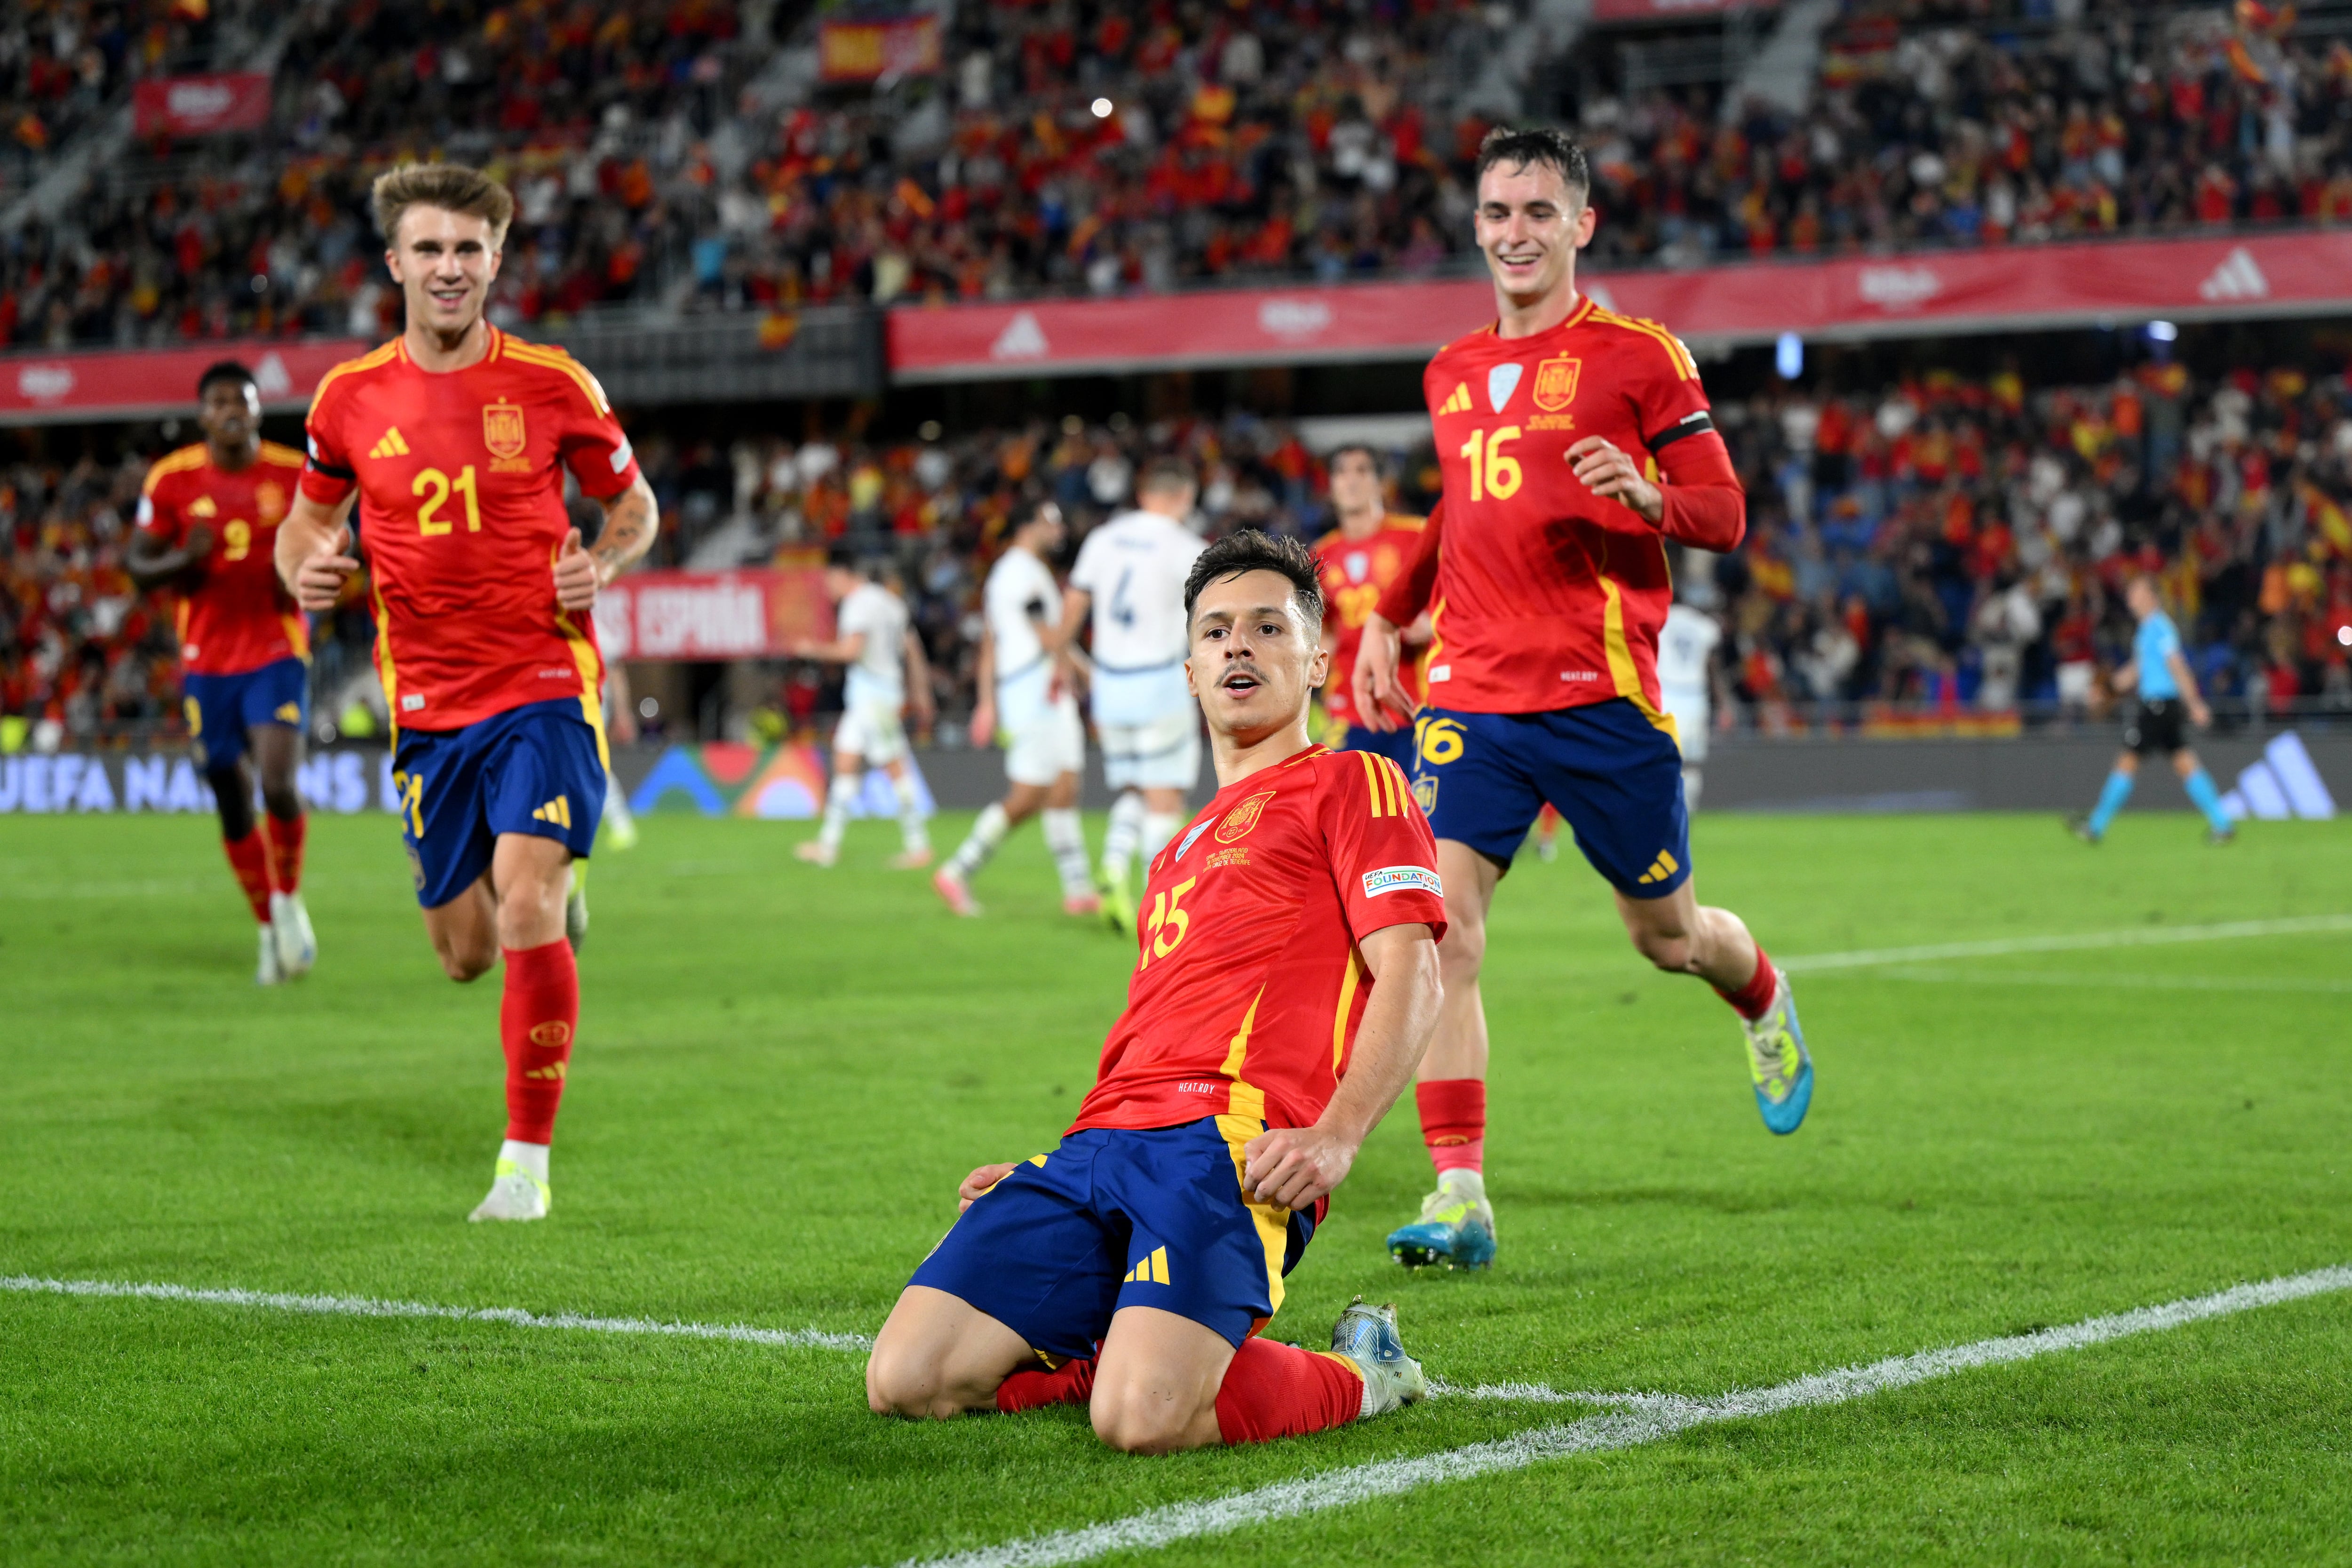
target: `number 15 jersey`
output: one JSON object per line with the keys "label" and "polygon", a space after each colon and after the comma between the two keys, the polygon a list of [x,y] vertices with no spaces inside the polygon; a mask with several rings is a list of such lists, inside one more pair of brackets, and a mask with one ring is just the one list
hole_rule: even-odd
{"label": "number 15 jersey", "polygon": [[1097,1079],[1072,1128],[1152,1129],[1228,1114],[1286,1128],[1312,1125],[1338,1087],[1373,985],[1358,947],[1364,938],[1389,926],[1420,922],[1441,936],[1446,924],[1433,836],[1401,770],[1383,756],[1314,747],[1226,786],[1151,863],[1128,1006],[1106,1041]]}
{"label": "number 15 jersey", "polygon": [[451,731],[526,703],[577,696],[592,726],[599,727],[602,666],[590,615],[563,613],[555,597],[551,571],[570,526],[562,473],[568,468],[589,497],[607,500],[629,487],[638,473],[630,445],[595,379],[561,350],[524,342],[491,327],[484,357],[461,370],[434,374],[416,365],[399,339],[330,371],[318,386],[308,420],[309,460],[300,481],[304,494],[330,507],[359,489],[357,538],[369,569],[377,628],[376,660],[395,726]]}

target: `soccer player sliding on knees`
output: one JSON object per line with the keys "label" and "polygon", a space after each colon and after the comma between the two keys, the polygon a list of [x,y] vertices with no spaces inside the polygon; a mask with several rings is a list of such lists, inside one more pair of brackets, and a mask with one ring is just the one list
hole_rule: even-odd
{"label": "soccer player sliding on knees", "polygon": [[1297,1435],[1383,1413],[1422,1396],[1426,1384],[1399,1341],[1393,1309],[1356,1303],[1341,1314],[1326,1353],[1259,1338],[1284,1301],[1284,1278],[1300,1257],[1366,1136],[1402,1092],[1424,1046],[1440,1001],[1436,944],[1446,919],[1431,837],[1401,770],[1385,757],[1329,752],[1307,740],[1308,700],[1328,668],[1316,560],[1301,543],[1244,531],[1201,552],[1184,585],[1188,685],[1208,721],[1219,795],[1149,862],[1128,1005],[1104,1046],[1097,1081],[1058,1147],[1026,1160],[980,1167],[961,1186],[961,1217],[914,1275],[877,1339],[866,1378],[873,1410],[917,1417],[1085,1402],[1098,1436],[1121,1450],[1150,1453]]}
{"label": "soccer player sliding on knees", "polygon": [[[1539,129],[1490,132],[1478,157],[1475,231],[1495,286],[1498,321],[1440,351],[1423,375],[1444,488],[1413,563],[1391,587],[1366,625],[1354,675],[1360,723],[1415,729],[1414,792],[1431,820],[1445,888],[1444,1002],[1415,1095],[1438,1180],[1418,1219],[1390,1236],[1391,1253],[1407,1266],[1486,1267],[1496,1254],[1494,1214],[1482,1182],[1489,1041],[1479,986],[1487,909],[1530,824],[1548,802],[1567,819],[1587,860],[1614,888],[1618,910],[1636,949],[1661,970],[1705,979],[1740,1016],[1758,1108],[1773,1133],[1795,1131],[1809,1106],[1813,1075],[1787,984],[1737,915],[1696,901],[1679,750],[1656,678],[1657,640],[1673,598],[1666,541],[1727,552],[1744,536],[1744,496],[1686,348],[1662,326],[1604,310],[1575,289],[1575,257],[1595,230],[1585,154],[1566,134]],[[1424,659],[1427,697],[1417,715],[1398,680],[1400,629],[1431,609],[1435,637]]]}
{"label": "soccer player sliding on knees", "polygon": [[[365,552],[378,634],[373,652],[394,727],[393,781],[425,927],[446,974],[462,984],[505,964],[499,1028],[507,1063],[508,1126],[489,1191],[472,1220],[534,1220],[549,1212],[549,1147],[581,1012],[574,950],[586,927],[583,879],[609,778],[593,610],[599,590],[646,553],[658,524],[655,500],[600,385],[563,352],[512,339],[482,316],[514,204],[505,188],[473,169],[443,163],[398,167],[376,180],[372,195],[392,278],[403,288],[407,324],[401,337],[327,373],[313,397],[300,495],[277,539],[277,570],[307,610],[331,607]],[[567,469],[605,513],[593,549],[571,525],[563,495]],[[360,539],[335,519],[354,491],[363,498]]]}

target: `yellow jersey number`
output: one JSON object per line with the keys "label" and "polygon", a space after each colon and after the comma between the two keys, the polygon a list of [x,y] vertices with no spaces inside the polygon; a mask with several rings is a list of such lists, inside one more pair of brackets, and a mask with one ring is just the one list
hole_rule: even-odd
{"label": "yellow jersey number", "polygon": [[467,532],[479,531],[480,522],[475,468],[467,464],[454,480],[440,469],[429,468],[418,472],[412,484],[412,495],[424,498],[416,514],[420,533],[426,536],[446,535],[453,531],[454,521],[438,517],[439,509],[446,503],[453,489],[463,498]]}
{"label": "yellow jersey number", "polygon": [[1181,899],[1196,885],[1197,879],[1189,879],[1156,897],[1146,924],[1146,934],[1148,938],[1138,971],[1147,968],[1153,957],[1166,958],[1181,942],[1189,931],[1190,913],[1181,908]]}
{"label": "yellow jersey number", "polygon": [[1457,759],[1463,754],[1465,742],[1462,725],[1455,720],[1424,716],[1415,721],[1416,746],[1422,758],[1433,766],[1442,766]]}
{"label": "yellow jersey number", "polygon": [[252,526],[243,520],[234,520],[226,524],[223,531],[224,560],[231,563],[245,560],[250,552],[252,542]]}
{"label": "yellow jersey number", "polygon": [[398,799],[398,814],[406,819],[412,837],[421,839],[423,835],[421,799],[424,782],[421,776],[403,772],[394,772],[392,782]]}
{"label": "yellow jersey number", "polygon": [[1468,462],[1470,473],[1470,499],[1475,502],[1488,499],[1507,500],[1519,490],[1525,476],[1518,461],[1502,450],[1506,443],[1519,438],[1523,431],[1517,426],[1506,426],[1489,433],[1474,429],[1457,454]]}

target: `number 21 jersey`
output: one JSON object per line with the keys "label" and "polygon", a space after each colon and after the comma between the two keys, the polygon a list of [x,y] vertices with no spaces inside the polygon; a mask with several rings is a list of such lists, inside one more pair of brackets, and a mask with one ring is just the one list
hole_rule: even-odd
{"label": "number 21 jersey", "polygon": [[598,722],[602,667],[590,615],[561,610],[551,573],[570,526],[562,474],[568,468],[588,497],[607,500],[629,487],[638,473],[630,444],[596,381],[565,353],[488,328],[488,349],[478,362],[457,371],[434,374],[416,365],[399,339],[330,371],[316,391],[308,423],[310,458],[301,480],[304,494],[330,507],[359,489],[357,538],[370,571],[378,667],[395,724],[432,731],[455,730],[530,702],[577,697],[593,726]]}

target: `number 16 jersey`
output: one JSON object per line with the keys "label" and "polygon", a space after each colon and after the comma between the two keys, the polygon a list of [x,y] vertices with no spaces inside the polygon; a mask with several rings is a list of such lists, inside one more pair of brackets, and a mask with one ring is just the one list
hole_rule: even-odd
{"label": "number 16 jersey", "polygon": [[520,342],[491,326],[484,357],[461,370],[436,374],[418,367],[398,339],[329,372],[313,396],[302,492],[330,507],[359,489],[357,540],[368,564],[377,632],[375,657],[395,726],[450,731],[527,703],[577,696],[591,724],[599,728],[602,666],[590,614],[563,612],[556,601],[551,571],[569,528],[562,474],[567,468],[589,497],[607,500],[632,485],[638,472],[630,444],[595,379],[561,350]]}

